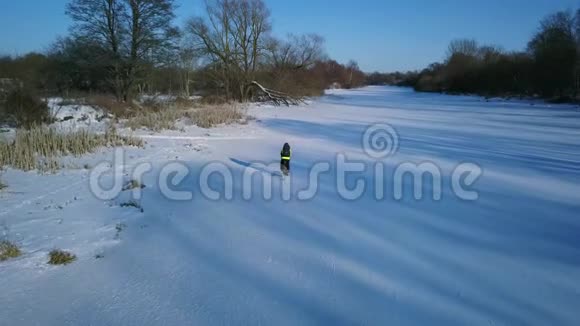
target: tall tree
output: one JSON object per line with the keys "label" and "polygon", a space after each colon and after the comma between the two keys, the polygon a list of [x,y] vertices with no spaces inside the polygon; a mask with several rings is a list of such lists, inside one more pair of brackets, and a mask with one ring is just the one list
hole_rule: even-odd
{"label": "tall tree", "polygon": [[355,84],[359,84],[358,83],[354,83],[355,79],[355,73],[360,71],[359,65],[356,61],[351,59],[347,64],[348,73],[348,77],[347,88],[352,88]]}
{"label": "tall tree", "polygon": [[577,45],[574,33],[574,18],[571,12],[558,12],[545,18],[541,23],[540,29],[529,43],[528,47],[535,60],[536,88],[545,96],[562,95],[568,89],[572,89],[574,84],[574,70],[577,58]]}
{"label": "tall tree", "polygon": [[577,54],[576,52],[577,59],[576,57],[575,76],[575,86],[574,90],[575,96],[580,92],[580,9],[577,9],[575,16],[575,28],[576,44],[576,48]]}
{"label": "tall tree", "polygon": [[269,11],[262,0],[207,0],[206,5],[206,17],[194,17],[187,23],[187,33],[191,36],[194,46],[202,51],[213,67],[214,75],[224,89],[227,98],[235,98],[243,101],[247,99],[252,80],[255,75],[265,51],[265,41],[271,28]]}
{"label": "tall tree", "polygon": [[199,57],[199,53],[194,49],[190,47],[186,46],[182,46],[179,51],[178,56],[178,60],[177,65],[179,72],[180,76],[181,88],[182,95],[188,98],[191,96],[191,86],[193,82],[194,71],[198,67]]}
{"label": "tall tree", "polygon": [[171,22],[175,18],[174,9],[174,0],[126,0],[129,8],[127,15],[127,23],[130,41],[125,73],[123,94],[126,100],[132,96],[132,92],[136,83],[145,76],[147,65],[153,65],[166,62],[166,55],[174,55],[175,41],[179,34],[177,28],[173,27]]}
{"label": "tall tree", "polygon": [[177,31],[172,24],[174,17],[174,0],[72,0],[67,6],[66,12],[74,22],[72,29],[74,36],[100,45],[107,60],[110,73],[110,84],[118,99],[129,101],[138,80],[142,78],[146,67],[159,61],[159,57],[177,35]]}
{"label": "tall tree", "polygon": [[123,21],[125,11],[124,0],[73,0],[66,6],[66,14],[70,16],[74,23],[71,29],[73,37],[77,38],[80,42],[90,44],[97,44],[99,48],[103,64],[109,71],[109,84],[119,100],[123,97],[122,66],[122,46],[126,32],[126,27]]}
{"label": "tall tree", "polygon": [[244,100],[248,99],[251,82],[255,79],[258,66],[262,59],[265,53],[265,46],[266,34],[270,32],[271,28],[270,17],[270,12],[261,0],[246,0],[242,1],[234,1],[233,6],[232,24],[234,32],[233,37],[237,49],[236,56],[237,65],[240,70],[238,83],[240,98]]}

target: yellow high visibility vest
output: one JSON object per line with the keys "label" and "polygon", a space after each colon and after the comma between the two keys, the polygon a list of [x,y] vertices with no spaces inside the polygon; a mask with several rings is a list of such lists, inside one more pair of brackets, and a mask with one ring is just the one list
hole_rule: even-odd
{"label": "yellow high visibility vest", "polygon": [[290,155],[288,156],[282,156],[282,159],[285,160],[290,160],[291,158],[291,152],[290,150]]}

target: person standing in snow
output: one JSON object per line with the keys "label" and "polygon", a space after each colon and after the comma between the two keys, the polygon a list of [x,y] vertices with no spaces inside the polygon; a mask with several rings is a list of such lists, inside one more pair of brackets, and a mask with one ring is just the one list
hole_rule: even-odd
{"label": "person standing in snow", "polygon": [[290,170],[291,148],[289,144],[285,143],[281,152],[281,169],[282,173],[286,176],[288,176],[290,172]]}

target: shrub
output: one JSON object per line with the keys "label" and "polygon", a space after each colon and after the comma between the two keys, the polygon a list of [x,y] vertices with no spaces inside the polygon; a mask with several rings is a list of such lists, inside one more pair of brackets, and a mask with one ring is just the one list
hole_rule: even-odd
{"label": "shrub", "polygon": [[20,257],[21,253],[20,249],[13,243],[9,241],[5,240],[0,242],[0,261],[4,261],[13,258]]}
{"label": "shrub", "polygon": [[66,265],[71,263],[75,261],[76,260],[76,256],[74,254],[64,251],[57,249],[55,249],[49,253],[49,260],[48,264],[53,265]]}
{"label": "shrub", "polygon": [[30,92],[23,89],[18,89],[13,91],[8,95],[6,100],[0,113],[0,122],[2,122],[15,127],[30,128],[36,125],[40,125],[44,123],[50,123],[51,121],[50,111],[46,103]]}
{"label": "shrub", "polygon": [[52,171],[57,170],[59,166],[56,160],[59,156],[70,155],[79,156],[86,153],[92,152],[96,149],[101,147],[132,146],[143,147],[143,140],[118,135],[115,129],[111,127],[105,134],[94,134],[84,130],[77,131],[69,133],[61,133],[52,128],[42,127],[36,127],[29,130],[18,130],[14,140],[10,142],[0,140],[0,167],[5,166],[11,166],[15,168],[27,171],[37,169],[41,171]]}

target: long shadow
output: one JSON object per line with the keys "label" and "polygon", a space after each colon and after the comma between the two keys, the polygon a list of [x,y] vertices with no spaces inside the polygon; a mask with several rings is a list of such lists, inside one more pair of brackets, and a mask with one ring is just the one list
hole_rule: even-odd
{"label": "long shadow", "polygon": [[[243,263],[243,259],[223,254],[217,254],[205,243],[183,232],[183,228],[170,224],[166,234],[185,248],[196,248],[191,253],[194,261],[202,261],[236,281],[252,286],[257,292],[302,311],[311,320],[323,323],[344,323],[344,315],[333,309],[330,301],[319,301],[297,288],[284,284],[271,275]],[[496,307],[488,307],[477,300],[460,299],[450,294],[450,290],[441,285],[437,285],[425,278],[425,275],[393,266],[385,271],[385,265],[373,263],[360,257],[352,251],[341,252],[346,249],[345,243],[332,241],[328,238],[324,241],[317,241],[321,234],[308,229],[300,223],[292,219],[291,215],[285,214],[284,218],[273,221],[261,219],[255,216],[250,220],[259,225],[266,233],[275,234],[282,240],[288,237],[295,240],[299,243],[303,242],[308,243],[307,247],[318,248],[324,248],[341,255],[353,262],[367,266],[372,270],[390,279],[391,273],[399,276],[403,270],[408,277],[407,280],[412,283],[417,283],[420,289],[438,296],[445,297],[455,305],[467,305],[478,311],[482,311],[493,316],[516,323],[523,322],[516,317]],[[344,272],[333,275],[338,283],[353,290],[360,296],[369,299],[368,305],[381,303],[393,310],[409,314],[414,306],[406,306],[392,298],[380,289],[371,288]],[[315,278],[320,277],[320,269],[314,268],[309,275]],[[211,234],[218,243],[227,239],[221,239],[219,234]],[[423,318],[431,312],[425,309],[418,318]],[[203,228],[208,232],[213,229],[207,226]],[[387,316],[378,316],[382,319]],[[375,257],[380,257],[377,252]]]}
{"label": "long shadow", "polygon": [[[483,165],[498,165],[514,168],[524,168],[543,173],[554,174],[568,178],[577,178],[579,169],[575,163],[580,157],[579,155],[570,150],[570,146],[565,138],[558,140],[542,138],[535,138],[532,142],[517,133],[509,134],[503,132],[499,134],[488,134],[489,128],[480,129],[476,128],[468,131],[461,129],[457,130],[427,129],[423,127],[404,126],[397,128],[400,144],[399,152],[403,154],[437,157],[458,162],[471,161]],[[314,138],[332,142],[362,152],[361,142],[367,125],[361,122],[345,123],[324,123],[301,121],[289,119],[267,119],[263,121],[267,127],[280,131],[285,134],[299,136],[307,134]],[[243,165],[245,162],[235,162]]]}
{"label": "long shadow", "polygon": [[[515,224],[502,222],[511,214],[516,215],[516,208],[500,211],[488,222],[472,218],[459,219],[460,215],[479,217],[489,217],[469,211],[474,206],[464,205],[464,211],[451,214],[442,206],[412,203],[407,210],[391,209],[390,213],[396,215],[408,213],[410,215],[388,220],[379,219],[377,207],[370,205],[338,205],[331,195],[305,207],[303,203],[297,203],[280,211],[283,206],[259,205],[260,214],[251,213],[257,203],[236,202],[240,216],[233,220],[232,229],[241,224],[261,231],[250,234],[268,234],[290,244],[303,244],[304,248],[295,250],[292,257],[305,265],[299,265],[310,281],[323,279],[327,272],[321,262],[312,258],[307,248],[312,248],[312,252],[333,253],[355,266],[364,266],[381,280],[404,280],[406,284],[416,284],[417,292],[443,299],[454,307],[467,307],[472,311],[487,315],[512,324],[524,324],[526,319],[501,305],[509,303],[519,311],[537,309],[534,315],[545,321],[557,316],[549,309],[539,310],[537,302],[509,292],[500,287],[504,278],[491,279],[474,271],[473,261],[461,261],[464,256],[455,257],[444,249],[454,246],[463,250],[488,251],[516,259],[557,258],[564,265],[571,265],[571,257],[547,257],[550,251],[528,252],[517,246],[502,247],[510,242],[502,241],[498,244],[480,239],[472,239],[473,232],[462,232],[467,228],[487,228],[492,234],[506,228],[506,237],[510,232],[523,231]],[[216,277],[226,277],[234,283],[247,284],[255,294],[269,298],[303,314],[305,319],[322,324],[357,323],[356,316],[346,316],[332,301],[313,296],[303,289],[251,264],[242,256],[215,251],[215,247],[227,242],[230,231],[222,229],[225,224],[215,224],[206,217],[190,223],[179,219],[172,221],[155,223],[157,233],[174,243],[176,248],[183,248],[178,255],[186,260],[205,266],[216,271]],[[360,275],[339,269],[332,275],[339,286],[334,294],[340,294],[349,289],[354,297],[364,299],[369,311],[373,311],[373,305],[383,305],[400,316],[415,316],[415,322],[435,317],[432,310],[412,300],[398,300],[382,288],[375,288],[362,281]],[[464,284],[473,292],[481,286],[483,294],[479,296],[459,296],[454,293],[455,288],[420,270],[414,270],[415,265],[400,258],[388,256],[388,251],[380,252],[386,248],[405,250],[406,254],[424,260],[426,266],[432,266],[433,272],[458,274],[458,285]],[[346,236],[341,229],[334,229],[331,218],[336,218],[355,231],[374,236],[375,244],[355,241],[361,238]],[[198,214],[226,218],[230,212],[209,202],[197,206]],[[179,291],[179,295],[169,292],[159,292],[157,296],[175,298],[177,307],[185,309],[188,302],[183,301],[188,291]],[[423,241],[398,238],[391,233],[406,229],[415,230],[415,236]],[[203,230],[209,238],[198,238],[187,230],[194,226]],[[542,213],[533,206],[523,216],[542,217]],[[303,222],[309,218],[319,217],[320,229]],[[189,265],[180,265],[176,270],[180,276],[191,272]],[[243,167],[256,167],[242,160],[230,158],[233,163]],[[161,218],[161,212],[151,214],[147,208],[148,218]],[[421,242],[444,246],[432,250]],[[158,203],[163,200],[154,193],[151,201]],[[519,244],[528,239],[519,235],[515,241]],[[523,230],[525,235],[541,229],[535,228]],[[425,208],[424,214],[412,215],[420,208]],[[157,270],[155,276],[164,277],[163,270]],[[184,278],[176,278],[174,282],[185,284]],[[383,321],[388,317],[386,313],[377,317]],[[420,220],[428,214],[432,221]],[[495,202],[502,200],[500,196],[490,201]],[[463,224],[464,228],[453,228],[458,224]],[[559,223],[551,227],[560,230]],[[175,211],[185,212],[184,206]],[[296,214],[308,216],[296,218]],[[489,304],[495,299],[497,304]],[[270,216],[280,217],[273,220]]]}
{"label": "long shadow", "polygon": [[260,172],[268,174],[272,176],[281,176],[281,173],[276,171],[272,171],[267,169],[262,166],[248,162],[240,160],[234,158],[230,158],[230,161],[236,164],[245,168],[251,168],[256,170]]}

